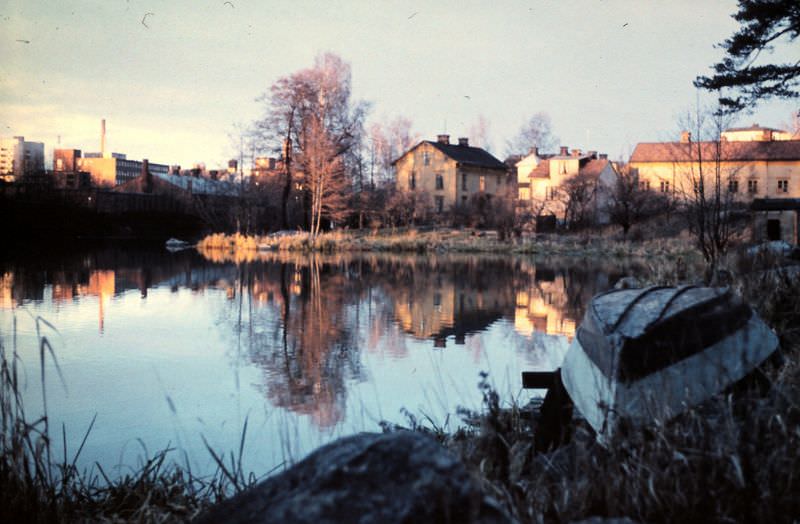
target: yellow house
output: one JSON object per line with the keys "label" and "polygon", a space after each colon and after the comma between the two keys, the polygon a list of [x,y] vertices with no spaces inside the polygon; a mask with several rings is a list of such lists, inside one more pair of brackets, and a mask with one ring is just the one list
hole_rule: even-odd
{"label": "yellow house", "polygon": [[507,165],[482,148],[469,146],[467,138],[459,138],[458,144],[450,144],[449,135],[438,135],[436,141],[423,141],[414,146],[393,162],[396,174],[396,188],[401,191],[425,191],[433,197],[435,211],[441,213],[458,204],[466,204],[471,196],[480,193],[491,195],[513,195],[513,182],[508,175]]}
{"label": "yellow house", "polygon": [[579,149],[574,149],[570,152],[566,146],[562,146],[558,155],[540,155],[537,148],[532,148],[529,154],[516,164],[519,203],[530,210],[534,216],[551,215],[562,218],[565,210],[566,196],[563,191],[564,183],[577,176],[583,177],[592,184],[593,197],[594,219],[599,223],[608,223],[606,209],[608,196],[617,178],[617,173],[613,164],[605,154],[599,154],[595,151],[583,152]]}
{"label": "yellow house", "polygon": [[693,194],[694,185],[702,174],[706,187],[712,182],[717,172],[721,175],[725,190],[738,200],[748,202],[755,198],[800,198],[800,141],[785,132],[756,126],[730,129],[722,132],[720,141],[692,141],[691,133],[684,131],[678,142],[638,143],[631,156],[630,164],[638,173],[641,188],[661,192],[679,198]]}

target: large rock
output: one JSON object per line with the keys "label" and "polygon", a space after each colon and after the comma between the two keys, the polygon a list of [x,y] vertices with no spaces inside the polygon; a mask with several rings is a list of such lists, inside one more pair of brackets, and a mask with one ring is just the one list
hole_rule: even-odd
{"label": "large rock", "polygon": [[509,521],[497,507],[483,496],[477,484],[470,476],[461,462],[447,452],[431,437],[416,432],[400,431],[386,434],[361,434],[340,439],[319,449],[291,468],[212,508],[197,520],[202,523],[343,523],[489,523]]}

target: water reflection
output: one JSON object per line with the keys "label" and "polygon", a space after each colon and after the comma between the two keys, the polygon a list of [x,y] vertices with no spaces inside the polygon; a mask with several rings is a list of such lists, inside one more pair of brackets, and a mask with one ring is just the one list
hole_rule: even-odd
{"label": "water reflection", "polygon": [[[347,402],[364,383],[393,405],[415,398],[414,383],[398,373],[412,374],[426,361],[418,359],[411,369],[403,367],[421,348],[435,356],[463,352],[469,364],[452,364],[461,360],[442,360],[458,367],[459,379],[472,387],[486,359],[507,359],[520,352],[525,362],[540,362],[544,337],[564,337],[570,341],[591,295],[608,288],[615,279],[638,269],[609,267],[587,261],[549,260],[545,264],[532,259],[478,255],[419,256],[382,254],[348,255],[250,254],[247,260],[230,260],[216,252],[208,259],[191,250],[178,252],[109,249],[47,260],[18,261],[0,269],[0,318],[17,308],[30,306],[45,317],[60,311],[75,311],[65,324],[79,317],[93,326],[93,334],[75,328],[78,344],[96,337],[89,347],[102,345],[124,354],[132,332],[147,332],[153,322],[141,309],[142,304],[159,304],[163,322],[176,326],[192,323],[194,330],[209,329],[224,342],[216,350],[230,369],[239,370],[247,377],[241,385],[237,374],[234,394],[256,393],[272,408],[304,418],[315,431],[338,429],[357,410]],[[210,357],[204,376],[193,379],[196,384],[163,385],[199,395],[222,373],[218,362]],[[196,346],[198,336],[177,329],[150,337],[161,346]],[[166,375],[174,364],[165,348],[149,363]],[[189,414],[199,420],[224,419],[224,414],[204,412],[203,404]],[[170,296],[180,296],[180,306],[171,307]],[[397,382],[386,394],[382,382]],[[77,406],[93,402],[90,398],[74,400]],[[120,373],[109,364],[109,370],[96,372]]]}

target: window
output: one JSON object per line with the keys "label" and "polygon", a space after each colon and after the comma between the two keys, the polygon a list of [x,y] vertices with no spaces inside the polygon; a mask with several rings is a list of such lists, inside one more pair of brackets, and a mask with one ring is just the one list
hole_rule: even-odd
{"label": "window", "polygon": [[556,197],[556,188],[551,186],[546,186],[545,191],[545,199],[548,200],[554,200]]}
{"label": "window", "polygon": [[430,164],[430,154],[428,151],[424,151],[422,154],[423,158],[423,163],[426,167],[427,166]]}
{"label": "window", "polygon": [[436,190],[443,190],[444,186],[443,181],[443,176],[440,174],[436,174],[436,180],[435,178],[436,187],[435,185]]}
{"label": "window", "polygon": [[485,190],[485,176],[483,175],[481,175],[479,179],[479,190],[480,192],[484,192]]}
{"label": "window", "polygon": [[496,187],[499,189],[502,183],[502,175],[498,174],[496,178]]}
{"label": "window", "polygon": [[788,181],[789,180],[786,179],[782,180],[778,180],[778,192],[780,192],[787,193],[788,191]]}
{"label": "window", "polygon": [[416,187],[416,177],[415,172],[412,171],[409,178],[409,189],[413,191]]}
{"label": "window", "polygon": [[670,185],[669,181],[662,181],[664,180],[660,181],[660,191],[663,193],[668,193],[670,190]]}
{"label": "window", "polygon": [[648,180],[643,180],[639,181],[639,189],[643,191],[649,191],[650,189],[650,181]]}
{"label": "window", "polygon": [[757,194],[758,192],[758,181],[756,180],[748,180],[748,193],[751,194]]}
{"label": "window", "polygon": [[468,196],[463,196],[461,197],[462,203],[463,205],[467,205],[468,198],[466,197]]}
{"label": "window", "polygon": [[466,191],[468,188],[467,179],[467,175],[466,173],[462,173],[462,190]]}
{"label": "window", "polygon": [[442,213],[444,209],[444,198],[441,196],[436,196],[435,199],[435,204],[436,212],[438,213]]}
{"label": "window", "polygon": [[738,180],[732,179],[729,182],[728,189],[729,193],[738,193],[739,189],[738,184]]}

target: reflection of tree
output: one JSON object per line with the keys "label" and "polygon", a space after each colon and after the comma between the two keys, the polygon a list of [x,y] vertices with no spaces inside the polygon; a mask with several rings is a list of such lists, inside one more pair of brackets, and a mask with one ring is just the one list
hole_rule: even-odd
{"label": "reflection of tree", "polygon": [[304,263],[268,265],[268,271],[262,271],[254,275],[253,288],[263,292],[268,288],[274,288],[271,292],[280,319],[275,325],[272,342],[266,340],[250,345],[250,359],[265,371],[264,392],[275,406],[311,416],[314,423],[320,427],[332,427],[344,417],[346,394],[346,378],[359,375],[358,340],[347,316],[354,299],[358,297],[360,285],[348,272],[323,264],[318,256],[310,256]]}

